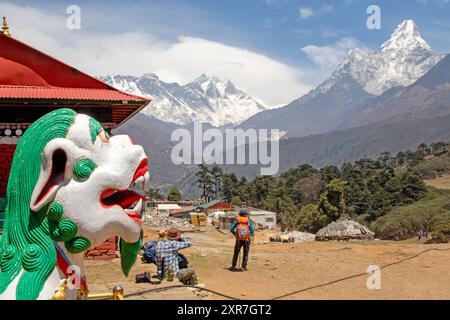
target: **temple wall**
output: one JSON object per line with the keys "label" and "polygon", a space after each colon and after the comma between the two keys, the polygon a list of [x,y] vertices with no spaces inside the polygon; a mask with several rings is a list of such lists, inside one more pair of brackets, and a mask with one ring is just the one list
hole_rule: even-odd
{"label": "temple wall", "polygon": [[4,197],[6,196],[6,192],[9,175],[12,161],[14,153],[16,148],[16,144],[0,144],[0,197]]}

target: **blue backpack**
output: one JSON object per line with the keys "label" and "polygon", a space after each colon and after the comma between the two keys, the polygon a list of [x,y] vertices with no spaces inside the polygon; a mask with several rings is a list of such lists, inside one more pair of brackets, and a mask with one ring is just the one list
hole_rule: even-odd
{"label": "blue backpack", "polygon": [[146,249],[143,254],[143,259],[145,263],[152,263],[156,264],[156,262],[155,251],[151,249]]}
{"label": "blue backpack", "polygon": [[188,262],[187,258],[183,255],[184,254],[178,253],[178,257],[179,269],[183,269],[188,268]]}

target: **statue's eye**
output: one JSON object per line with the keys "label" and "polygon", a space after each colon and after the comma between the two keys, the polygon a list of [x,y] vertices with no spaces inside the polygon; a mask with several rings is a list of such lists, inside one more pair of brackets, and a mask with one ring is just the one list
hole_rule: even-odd
{"label": "statue's eye", "polygon": [[109,134],[103,130],[99,133],[99,136],[103,143],[109,143]]}

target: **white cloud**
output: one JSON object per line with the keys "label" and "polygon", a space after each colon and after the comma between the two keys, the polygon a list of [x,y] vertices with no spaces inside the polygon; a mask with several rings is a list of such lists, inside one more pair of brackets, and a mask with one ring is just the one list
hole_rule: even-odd
{"label": "white cloud", "polygon": [[299,10],[299,14],[301,19],[307,19],[313,16],[329,13],[333,11],[334,10],[334,6],[330,4],[326,3],[319,8],[320,9],[315,10],[309,7],[300,7]]}
{"label": "white cloud", "polygon": [[301,51],[305,53],[315,64],[319,66],[323,69],[333,69],[337,67],[347,55],[350,49],[356,48],[359,44],[358,40],[352,37],[346,37],[341,39],[332,45],[321,46],[313,45],[309,45],[302,48]]}
{"label": "white cloud", "polygon": [[286,5],[288,2],[288,0],[260,0],[264,3],[269,6],[276,6],[280,7]]}
{"label": "white cloud", "polygon": [[315,13],[313,9],[308,7],[300,7],[299,10],[300,17],[303,19],[307,19],[313,16]]}
{"label": "white cloud", "polygon": [[216,42],[194,37],[182,36],[173,41],[165,41],[156,36],[141,32],[127,33],[101,33],[85,29],[74,31],[66,29],[66,16],[52,14],[30,7],[23,7],[10,3],[0,3],[0,12],[8,17],[11,31],[14,37],[65,62],[93,75],[114,74],[138,74],[153,72],[160,76],[162,80],[183,83],[191,81],[203,73],[230,79],[239,87],[270,105],[278,105],[287,103],[307,92],[312,87],[308,84],[307,76],[298,70],[262,54]]}
{"label": "white cloud", "polygon": [[326,3],[322,6],[321,11],[324,12],[332,12],[334,10],[334,6],[330,4]]}

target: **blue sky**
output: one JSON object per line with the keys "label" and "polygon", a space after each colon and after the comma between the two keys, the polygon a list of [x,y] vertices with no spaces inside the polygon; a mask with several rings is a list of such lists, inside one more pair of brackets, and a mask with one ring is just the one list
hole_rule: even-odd
{"label": "blue sky", "polygon": [[[95,74],[156,72],[163,80],[183,83],[192,80],[203,72],[229,78],[241,87],[271,105],[283,104],[305,93],[326,78],[333,70],[349,49],[358,47],[375,50],[388,38],[398,24],[407,19],[413,19],[419,27],[423,38],[439,53],[450,53],[450,0],[401,0],[379,1],[349,0],[336,1],[254,0],[189,0],[79,1],[33,1],[17,0],[13,2],[0,1],[0,14],[8,16],[13,33],[19,38],[82,69]],[[72,3],[81,8],[81,30],[74,31],[65,29],[66,9]],[[381,30],[370,30],[366,27],[367,7],[373,3],[381,8]],[[320,63],[304,49],[312,46],[325,53],[325,63]],[[185,57],[195,55],[200,58]]]}

